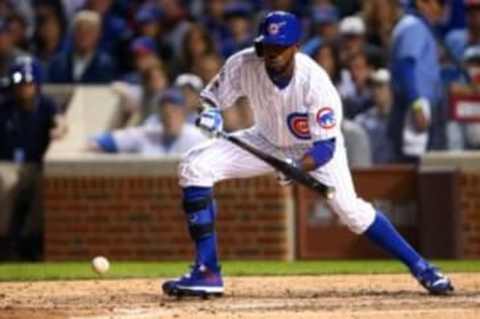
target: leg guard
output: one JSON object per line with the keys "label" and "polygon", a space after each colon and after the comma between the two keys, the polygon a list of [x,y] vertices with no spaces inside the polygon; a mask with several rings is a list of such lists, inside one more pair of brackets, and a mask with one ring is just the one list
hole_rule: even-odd
{"label": "leg guard", "polygon": [[204,265],[212,271],[219,271],[215,229],[215,207],[212,195],[212,189],[205,187],[186,187],[184,190],[184,199],[183,203],[187,219],[190,235],[196,246],[196,264],[200,265]]}
{"label": "leg guard", "polygon": [[192,240],[196,241],[209,236],[214,233],[214,217],[211,211],[213,210],[213,201],[211,196],[199,197],[201,198],[191,199],[185,198],[183,204],[184,210],[187,215],[187,219],[189,231]]}

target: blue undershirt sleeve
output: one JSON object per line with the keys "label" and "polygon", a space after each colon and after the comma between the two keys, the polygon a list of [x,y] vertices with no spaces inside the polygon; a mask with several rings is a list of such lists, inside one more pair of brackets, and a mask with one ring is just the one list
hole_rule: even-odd
{"label": "blue undershirt sleeve", "polygon": [[307,152],[314,160],[317,168],[322,166],[326,164],[333,156],[335,149],[335,138],[322,141],[318,141],[314,143],[312,148]]}

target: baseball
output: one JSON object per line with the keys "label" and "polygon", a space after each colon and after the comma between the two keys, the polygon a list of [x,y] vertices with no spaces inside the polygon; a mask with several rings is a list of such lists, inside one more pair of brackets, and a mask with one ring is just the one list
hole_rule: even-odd
{"label": "baseball", "polygon": [[109,269],[110,265],[108,259],[102,256],[98,256],[94,258],[93,258],[91,263],[92,265],[92,269],[99,274],[101,274],[106,273]]}

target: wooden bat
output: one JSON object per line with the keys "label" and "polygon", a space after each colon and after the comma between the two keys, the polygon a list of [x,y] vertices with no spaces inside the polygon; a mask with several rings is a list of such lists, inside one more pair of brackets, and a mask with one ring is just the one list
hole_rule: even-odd
{"label": "wooden bat", "polygon": [[335,188],[326,185],[320,182],[307,173],[283,160],[277,158],[253,147],[240,139],[223,131],[216,131],[214,134],[234,144],[270,165],[274,168],[293,180],[301,184],[314,190],[327,199],[331,199],[335,194]]}

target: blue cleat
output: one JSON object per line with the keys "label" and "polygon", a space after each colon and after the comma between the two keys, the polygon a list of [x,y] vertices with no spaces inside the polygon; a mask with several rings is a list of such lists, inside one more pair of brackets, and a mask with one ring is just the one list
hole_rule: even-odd
{"label": "blue cleat", "polygon": [[419,282],[430,294],[435,295],[446,295],[454,291],[454,288],[449,278],[442,274],[437,268],[430,266],[414,275]]}
{"label": "blue cleat", "polygon": [[196,296],[204,298],[208,298],[210,296],[214,296],[219,297],[223,295],[224,290],[223,281],[219,270],[217,271],[213,271],[207,268],[203,265],[194,265],[190,272],[179,278],[167,281],[162,285],[162,289],[165,294],[169,296],[181,297],[186,296]]}

